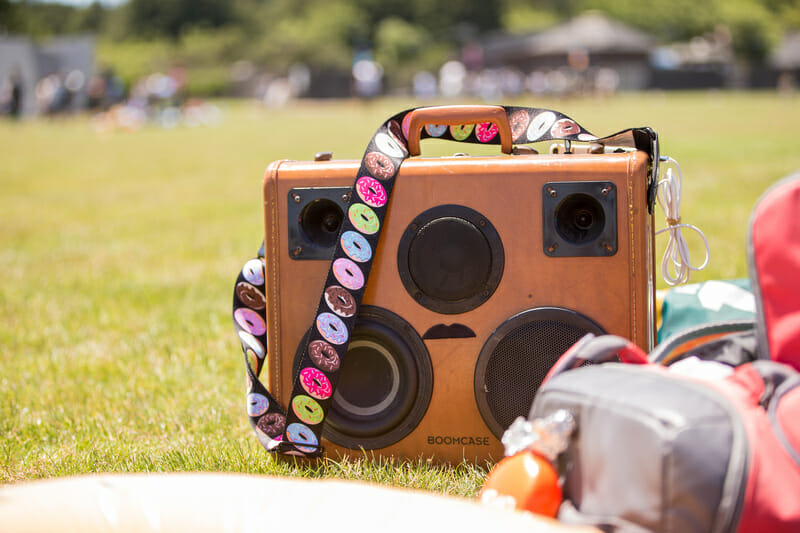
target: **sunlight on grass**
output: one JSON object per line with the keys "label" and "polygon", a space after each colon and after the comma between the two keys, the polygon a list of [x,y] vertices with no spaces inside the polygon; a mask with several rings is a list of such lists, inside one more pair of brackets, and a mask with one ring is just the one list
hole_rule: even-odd
{"label": "sunlight on grass", "polygon": [[[256,252],[262,237],[261,179],[268,162],[283,158],[308,160],[318,151],[331,150],[337,158],[360,159],[366,142],[383,119],[411,105],[410,101],[308,102],[273,111],[247,102],[221,102],[225,122],[214,128],[143,129],[137,132],[95,133],[89,117],[0,123],[0,145],[3,153],[0,177],[0,335],[0,483],[95,472],[219,471],[307,477],[339,477],[465,496],[475,495],[489,466],[438,466],[423,460],[402,463],[373,458],[330,460],[313,465],[276,461],[259,447],[245,419],[242,361],[230,320],[231,286],[242,263]],[[556,108],[570,115],[594,133],[603,135],[632,126],[650,125],[660,133],[664,152],[680,161],[684,172],[683,220],[701,227],[712,246],[712,265],[691,281],[746,276],[745,237],[750,210],[758,197],[773,182],[800,167],[796,125],[800,123],[800,104],[772,94],[709,93],[689,94],[635,94],[608,100],[521,101],[508,103]],[[423,155],[450,153],[464,148],[423,143]],[[689,237],[693,255],[701,259],[700,243]],[[667,241],[658,237],[659,256]]]}

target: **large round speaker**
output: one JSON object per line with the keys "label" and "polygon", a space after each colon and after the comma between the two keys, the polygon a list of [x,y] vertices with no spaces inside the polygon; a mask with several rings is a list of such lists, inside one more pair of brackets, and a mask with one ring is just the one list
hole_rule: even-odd
{"label": "large round speaker", "polygon": [[496,329],[484,345],[476,363],[474,382],[475,397],[481,415],[493,434],[499,438],[517,417],[528,415],[536,392],[549,371],[563,353],[587,333],[602,334],[606,332],[590,318],[571,310],[553,307],[544,307],[529,310],[513,316]]}
{"label": "large round speaker", "polygon": [[407,227],[398,244],[398,271],[405,288],[418,303],[429,309],[442,314],[455,314],[467,312],[479,306],[493,294],[501,279],[504,267],[504,249],[499,235],[489,220],[477,211],[460,205],[442,205],[430,209],[417,216]]}
{"label": "large round speaker", "polygon": [[[397,315],[383,308],[365,305],[360,308],[323,431],[323,436],[336,444],[353,449],[375,449],[391,445],[408,435],[421,421],[429,404],[433,386],[433,372],[430,357],[422,340],[410,324]],[[294,363],[294,378],[296,379],[302,352],[307,342],[307,336],[298,347]]]}

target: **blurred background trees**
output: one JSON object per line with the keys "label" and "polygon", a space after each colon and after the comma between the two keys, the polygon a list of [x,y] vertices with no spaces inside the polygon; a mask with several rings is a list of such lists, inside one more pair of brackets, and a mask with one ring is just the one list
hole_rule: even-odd
{"label": "blurred background trees", "polygon": [[91,33],[98,36],[97,62],[112,67],[127,84],[157,69],[165,70],[177,64],[192,71],[190,90],[212,94],[224,91],[229,81],[229,65],[245,62],[284,77],[294,65],[303,64],[313,73],[349,72],[354,57],[364,52],[384,67],[386,88],[407,86],[416,72],[436,69],[449,59],[459,58],[464,45],[497,33],[518,34],[544,29],[593,8],[649,34],[662,43],[688,39],[724,27],[730,32],[737,60],[759,63],[787,31],[800,29],[800,2],[796,0],[616,0],[612,2],[593,0],[128,0],[114,6],[96,2],[82,8],[38,1],[0,0],[0,33],[29,35],[36,38],[73,33]]}

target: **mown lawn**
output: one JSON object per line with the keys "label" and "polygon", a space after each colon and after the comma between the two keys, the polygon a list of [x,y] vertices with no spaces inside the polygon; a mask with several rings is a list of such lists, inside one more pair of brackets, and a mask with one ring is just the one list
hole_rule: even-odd
{"label": "mown lawn", "polygon": [[[242,359],[230,321],[231,286],[242,263],[254,254],[262,240],[260,185],[265,166],[275,158],[310,159],[316,151],[331,150],[337,158],[360,158],[367,141],[383,119],[415,102],[387,100],[376,102],[308,102],[273,111],[248,102],[219,102],[225,117],[219,126],[96,133],[89,117],[0,123],[0,483],[95,472],[228,471],[299,476],[351,478],[470,496],[480,487],[487,465],[436,467],[424,461],[403,464],[368,460],[331,461],[309,468],[274,461],[258,445],[245,419]],[[678,159],[684,171],[683,221],[698,225],[708,237],[712,251],[711,265],[691,281],[746,276],[745,237],[749,214],[756,199],[773,182],[800,167],[800,101],[770,93],[699,93],[634,94],[605,100],[586,99],[535,101],[528,99],[503,103],[555,108],[570,115],[596,134],[607,134],[631,126],[650,125],[660,133],[663,153]],[[465,145],[440,147],[423,143],[424,155],[462,151]],[[698,240],[688,237],[697,262],[703,259]],[[658,254],[665,248],[666,236],[658,237]]]}

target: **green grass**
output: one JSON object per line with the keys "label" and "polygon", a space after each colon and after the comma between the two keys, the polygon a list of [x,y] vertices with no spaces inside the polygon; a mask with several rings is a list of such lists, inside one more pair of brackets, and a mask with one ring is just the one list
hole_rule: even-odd
{"label": "green grass", "polygon": [[[262,238],[260,186],[265,165],[282,157],[307,161],[317,151],[332,150],[337,158],[360,158],[366,142],[383,119],[413,102],[392,100],[365,104],[356,102],[302,103],[276,111],[241,102],[222,102],[226,120],[217,127],[162,129],[151,126],[137,132],[95,133],[88,117],[0,123],[0,483],[95,472],[220,471],[358,479],[470,496],[480,487],[487,465],[440,467],[421,461],[406,463],[354,459],[303,466],[271,459],[256,442],[243,413],[244,380],[241,357],[230,321],[231,286],[242,263],[254,254]],[[745,237],[749,214],[757,198],[773,182],[800,167],[800,106],[796,100],[769,93],[718,93],[625,95],[609,100],[516,101],[507,103],[556,108],[572,116],[596,134],[607,134],[630,126],[651,125],[661,134],[663,152],[679,160],[684,172],[683,221],[698,225],[708,236],[713,252],[710,268],[693,276],[692,281],[746,276]],[[458,151],[464,146],[422,144],[424,154]],[[693,253],[700,260],[701,249],[690,236]],[[667,238],[658,237],[659,255]]]}

